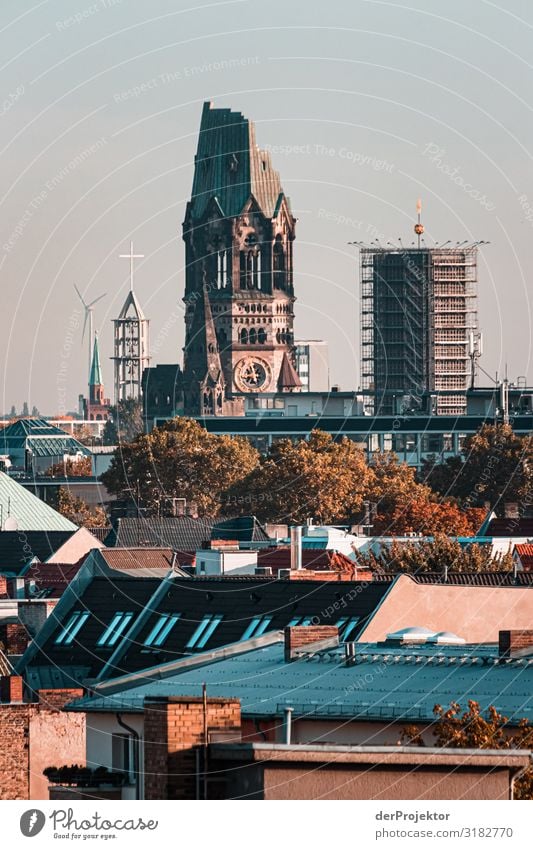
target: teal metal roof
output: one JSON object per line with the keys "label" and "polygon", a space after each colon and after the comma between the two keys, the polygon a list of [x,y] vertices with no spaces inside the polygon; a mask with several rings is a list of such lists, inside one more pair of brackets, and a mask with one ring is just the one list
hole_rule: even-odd
{"label": "teal metal roof", "polygon": [[[77,526],[23,487],[4,472],[0,472],[0,528],[4,528],[8,517],[16,521],[18,530],[23,531],[77,530]],[[5,532],[17,533],[17,529]]]}
{"label": "teal metal roof", "polygon": [[91,455],[90,449],[58,427],[43,419],[33,418],[17,420],[0,430],[0,454],[5,454],[14,457],[19,456],[29,449],[37,456],[55,456],[80,453],[84,455]]}
{"label": "teal metal roof", "polygon": [[91,386],[103,385],[102,373],[99,353],[98,336],[95,334],[93,349],[93,353],[89,384]]}
{"label": "teal metal roof", "polygon": [[161,678],[162,668],[147,669],[142,684],[113,693],[80,700],[72,705],[76,710],[142,710],[145,697],[172,696],[201,696],[204,681],[210,697],[232,697],[240,699],[242,715],[250,717],[281,715],[285,707],[292,706],[296,716],[354,718],[387,721],[391,720],[434,721],[433,707],[437,703],[447,707],[454,700],[466,709],[469,698],[478,701],[484,711],[492,705],[515,723],[524,717],[533,720],[533,658],[499,659],[497,646],[452,645],[440,646],[402,646],[379,644],[357,644],[355,665],[345,666],[344,646],[318,652],[290,663],[284,662],[284,647],[281,640],[268,646],[257,648],[214,662],[206,662],[190,669]]}

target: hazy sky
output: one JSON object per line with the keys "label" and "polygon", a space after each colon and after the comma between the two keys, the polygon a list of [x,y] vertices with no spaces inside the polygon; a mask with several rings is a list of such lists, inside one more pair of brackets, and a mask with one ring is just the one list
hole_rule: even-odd
{"label": "hazy sky", "polygon": [[296,337],[325,339],[330,343],[331,380],[349,389],[359,385],[358,276],[352,240],[412,241],[417,197],[421,196],[428,243],[482,238],[492,243],[481,249],[479,268],[479,316],[485,339],[484,369],[532,377],[530,288],[533,253],[533,4],[527,0],[407,0],[341,0],[329,2],[234,0],[207,3],[176,0],[2,0],[0,11],[1,74],[0,137],[1,156],[0,217],[2,411],[27,400],[49,414],[74,408],[87,380],[87,348],[81,345],[81,313],[74,283],[91,299],[108,294],[95,308],[106,387],[112,396],[112,320],[128,290],[128,263],[117,257],[128,250],[130,240],[146,258],[138,264],[135,288],[151,324],[153,363],[182,361],[184,258],[180,229],[190,188],[201,106],[204,99],[241,111],[255,122],[259,145],[269,147],[298,221],[295,253]]}

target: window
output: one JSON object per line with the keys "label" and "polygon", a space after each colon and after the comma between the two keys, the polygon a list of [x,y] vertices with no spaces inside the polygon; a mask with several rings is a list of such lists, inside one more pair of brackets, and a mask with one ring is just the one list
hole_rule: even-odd
{"label": "window", "polygon": [[111,622],[97,641],[97,646],[114,646],[134,616],[133,612],[118,612],[113,618]]}
{"label": "window", "polygon": [[196,629],[186,645],[186,648],[203,648],[206,644],[222,620],[224,615],[218,614],[205,616]]}
{"label": "window", "polygon": [[71,644],[85,622],[86,622],[90,615],[88,611],[75,611],[65,625],[61,629],[55,640],[55,645],[69,645]]}
{"label": "window", "polygon": [[295,617],[288,622],[288,627],[302,626],[306,626],[312,624],[314,617],[308,617]]}
{"label": "window", "polygon": [[162,615],[148,634],[144,642],[144,646],[161,646],[168,636],[181,615],[181,614]]}
{"label": "window", "polygon": [[259,636],[266,631],[272,620],[273,616],[268,616],[264,617],[254,617],[246,629],[241,639],[245,640],[250,638]]}
{"label": "window", "polygon": [[354,630],[359,621],[360,617],[344,617],[339,619],[336,625],[339,630],[339,640],[342,642],[347,641]]}

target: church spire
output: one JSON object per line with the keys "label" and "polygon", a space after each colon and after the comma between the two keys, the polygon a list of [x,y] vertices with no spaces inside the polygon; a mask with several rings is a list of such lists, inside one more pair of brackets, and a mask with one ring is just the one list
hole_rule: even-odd
{"label": "church spire", "polygon": [[101,365],[99,351],[98,338],[98,334],[95,332],[93,347],[93,352],[92,361],[89,379],[89,387],[104,385],[103,384]]}

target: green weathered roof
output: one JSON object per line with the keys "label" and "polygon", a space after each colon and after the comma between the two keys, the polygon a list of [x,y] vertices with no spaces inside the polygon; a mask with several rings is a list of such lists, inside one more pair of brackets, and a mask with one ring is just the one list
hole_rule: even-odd
{"label": "green weathered roof", "polygon": [[214,108],[208,101],[203,108],[195,166],[191,201],[188,212],[194,219],[202,218],[210,204],[216,204],[223,216],[232,217],[239,215],[252,196],[264,215],[270,219],[276,216],[283,194],[279,174],[273,169],[269,152],[259,149],[256,143],[254,124],[238,112],[225,108]]}
{"label": "green weathered roof", "polygon": [[[8,517],[16,522],[18,530],[23,531],[41,530],[45,531],[60,530],[76,530],[77,526],[23,487],[4,472],[0,472],[0,527],[4,528]],[[16,528],[10,532],[17,533]]]}
{"label": "green weathered roof", "polygon": [[29,449],[37,456],[58,456],[66,454],[72,455],[78,453],[85,455],[90,455],[90,449],[58,427],[43,419],[35,418],[19,419],[0,430],[0,454],[13,455]]}
{"label": "green weathered roof", "polygon": [[95,335],[93,350],[92,364],[90,374],[89,385],[94,386],[103,385],[102,373],[99,353],[98,336]]}

